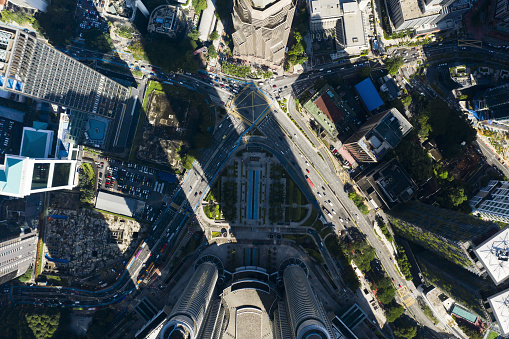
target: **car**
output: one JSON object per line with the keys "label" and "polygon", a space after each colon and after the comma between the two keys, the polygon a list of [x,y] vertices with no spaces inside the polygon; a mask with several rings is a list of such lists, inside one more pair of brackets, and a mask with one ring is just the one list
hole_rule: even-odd
{"label": "car", "polygon": [[331,210],[334,215],[336,215],[337,214],[333,208],[332,210]]}
{"label": "car", "polygon": [[274,85],[271,87],[275,88],[278,86]]}
{"label": "car", "polygon": [[317,194],[320,198],[321,197],[323,196],[319,193],[321,192],[317,192]]}
{"label": "car", "polygon": [[392,281],[395,282],[395,279],[393,278],[392,277]]}
{"label": "car", "polygon": [[329,199],[328,201],[329,205],[332,206],[334,205],[332,203]]}
{"label": "car", "polygon": [[401,284],[398,284],[399,288],[401,288]]}
{"label": "car", "polygon": [[307,168],[305,169],[307,173],[311,173],[310,172]]}

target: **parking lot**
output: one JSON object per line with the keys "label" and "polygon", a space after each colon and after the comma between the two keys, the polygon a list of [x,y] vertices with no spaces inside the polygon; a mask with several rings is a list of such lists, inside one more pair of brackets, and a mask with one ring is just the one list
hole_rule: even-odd
{"label": "parking lot", "polygon": [[77,8],[76,13],[76,17],[79,22],[79,32],[81,38],[83,32],[87,30],[94,29],[99,29],[108,32],[108,23],[106,19],[100,15],[105,2],[104,0],[78,0]]}
{"label": "parking lot", "polygon": [[3,164],[4,160],[5,154],[19,154],[19,148],[22,131],[22,124],[12,120],[0,117],[0,163]]}
{"label": "parking lot", "polygon": [[[157,219],[166,203],[165,201],[174,191],[177,186],[176,180],[170,183],[167,178],[161,179],[161,172],[150,167],[109,158],[94,158],[97,169],[97,176],[98,190],[102,190],[109,191],[145,201],[147,203],[141,217],[146,220],[152,222]],[[164,172],[164,177],[172,176]]]}

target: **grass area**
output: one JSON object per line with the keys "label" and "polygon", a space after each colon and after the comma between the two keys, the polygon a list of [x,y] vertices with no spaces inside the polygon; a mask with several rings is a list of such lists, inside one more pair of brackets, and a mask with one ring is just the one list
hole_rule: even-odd
{"label": "grass area", "polygon": [[203,210],[207,217],[212,220],[219,219],[221,218],[220,207],[220,206],[216,204],[217,205],[209,205],[203,206]]}
{"label": "grass area", "polygon": [[332,229],[328,227],[325,228],[319,233],[322,238],[324,238],[329,234],[333,233]]}
{"label": "grass area", "polygon": [[295,222],[301,221],[305,217],[305,213],[302,213],[303,209],[298,205],[302,205],[302,201],[305,200],[301,191],[297,186],[295,182],[291,179],[289,175],[286,175],[287,181],[286,190],[287,204],[291,205],[296,203],[297,207],[296,208],[290,207],[288,210],[288,218]]}
{"label": "grass area", "polygon": [[146,89],[145,96],[143,102],[143,108],[146,112],[148,101],[148,96],[149,98],[151,92],[154,91],[163,92],[163,84],[160,83],[156,81],[151,81],[153,80],[149,81],[148,85]]}
{"label": "grass area", "polygon": [[309,217],[302,225],[303,226],[313,226],[316,221],[316,219],[318,215],[318,211],[314,208],[312,208],[311,213]]}
{"label": "grass area", "polygon": [[313,228],[317,233],[320,232],[323,227],[323,223],[319,220],[316,220],[313,224],[312,226]]}
{"label": "grass area", "polygon": [[486,338],[487,339],[494,339],[498,337],[498,334],[496,332],[490,331],[490,332]]}
{"label": "grass area", "polygon": [[216,232],[212,232],[212,237],[214,238],[218,237],[222,237],[222,233],[217,231]]}
{"label": "grass area", "polygon": [[131,220],[137,220],[134,218],[122,215],[107,211],[95,208],[93,209],[95,210],[102,213],[111,215]]}
{"label": "grass area", "polygon": [[38,246],[38,250],[37,259],[38,257],[37,264],[37,268],[35,276],[36,279],[37,277],[37,276],[41,274],[42,270],[42,265],[43,247],[43,243],[42,239],[39,239]]}
{"label": "grass area", "polygon": [[133,76],[137,76],[141,77],[143,76],[143,72],[135,69],[131,69],[131,72]]}
{"label": "grass area", "polygon": [[[439,323],[438,322],[438,320],[434,315],[432,311],[428,305],[423,302],[422,303],[420,302],[419,304],[425,315],[435,324]],[[495,337],[496,339],[496,336]]]}
{"label": "grass area", "polygon": [[24,283],[30,280],[32,275],[33,271],[32,269],[28,269],[23,275],[18,278],[19,281],[23,283]]}

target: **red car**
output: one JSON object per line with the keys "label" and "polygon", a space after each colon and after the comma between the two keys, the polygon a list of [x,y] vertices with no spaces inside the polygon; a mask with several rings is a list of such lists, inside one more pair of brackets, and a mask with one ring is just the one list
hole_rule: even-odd
{"label": "red car", "polygon": [[311,172],[306,168],[306,172],[309,173]]}
{"label": "red car", "polygon": [[393,278],[392,277],[392,281],[395,282],[395,279]]}

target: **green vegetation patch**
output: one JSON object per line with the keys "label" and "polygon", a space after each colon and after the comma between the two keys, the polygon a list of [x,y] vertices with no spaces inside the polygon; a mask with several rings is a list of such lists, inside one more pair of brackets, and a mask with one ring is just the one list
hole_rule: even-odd
{"label": "green vegetation patch", "polygon": [[362,197],[356,193],[354,192],[352,192],[348,194],[349,199],[352,200],[361,213],[365,215],[369,213],[369,209],[365,203],[363,201]]}
{"label": "green vegetation patch", "polygon": [[87,163],[83,163],[79,171],[79,182],[80,198],[80,202],[84,204],[90,204],[94,196],[95,190],[95,172],[91,164]]}
{"label": "green vegetation patch", "polygon": [[0,338],[35,338],[39,339],[52,338],[60,338],[68,336],[67,330],[70,323],[70,314],[68,310],[55,308],[44,308],[31,305],[4,306],[0,311],[0,319],[2,319],[2,326],[0,326]]}
{"label": "green vegetation patch", "polygon": [[347,257],[346,257],[343,250],[347,250],[346,245],[342,245],[335,236],[330,236],[325,240],[325,244],[331,255],[337,258],[341,263],[345,270],[342,273],[342,278],[346,285],[353,291],[361,287],[361,285],[359,280]]}

